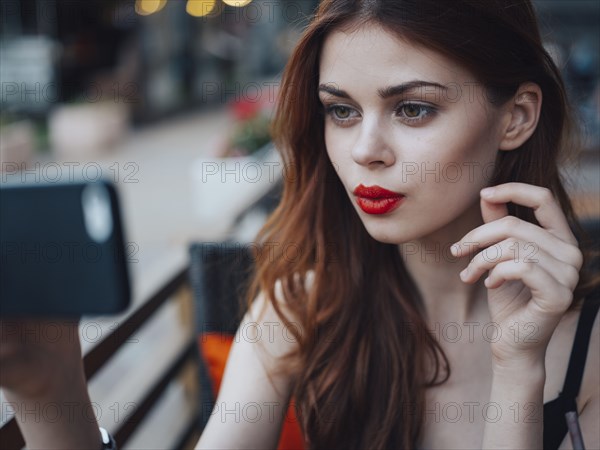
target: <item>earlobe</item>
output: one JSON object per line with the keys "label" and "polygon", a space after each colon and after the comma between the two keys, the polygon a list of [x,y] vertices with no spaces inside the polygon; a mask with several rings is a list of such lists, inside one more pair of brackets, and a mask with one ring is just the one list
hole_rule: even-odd
{"label": "earlobe", "polygon": [[542,92],[538,85],[533,83],[525,83],[520,86],[515,95],[508,103],[508,108],[506,112],[508,116],[508,124],[504,130],[498,149],[507,151],[517,149],[527,141],[535,131],[540,115],[542,99]]}

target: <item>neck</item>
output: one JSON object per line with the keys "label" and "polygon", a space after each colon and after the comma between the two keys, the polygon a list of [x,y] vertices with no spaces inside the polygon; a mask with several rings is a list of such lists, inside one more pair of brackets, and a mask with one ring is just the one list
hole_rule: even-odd
{"label": "neck", "polygon": [[459,274],[467,266],[474,255],[469,257],[455,258],[450,252],[450,246],[459,240],[469,231],[484,223],[477,204],[468,210],[458,219],[448,226],[420,239],[400,244],[399,249],[406,267],[416,284],[421,294],[428,322],[444,322],[455,321],[462,323],[478,316],[482,308],[487,306],[486,288],[483,283],[483,276],[475,284],[466,284],[460,279]]}

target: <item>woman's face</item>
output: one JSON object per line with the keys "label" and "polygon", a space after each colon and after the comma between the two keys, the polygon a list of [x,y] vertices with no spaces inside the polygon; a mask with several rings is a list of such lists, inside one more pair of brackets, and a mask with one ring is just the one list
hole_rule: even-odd
{"label": "woman's face", "polygon": [[[376,25],[367,25],[349,32],[337,31],[330,34],[325,41],[320,62],[319,95],[325,111],[325,140],[327,151],[352,203],[370,235],[381,242],[400,243],[431,237],[437,239],[459,239],[473,223],[473,216],[478,218],[479,192],[489,181],[501,136],[501,109],[489,104],[485,91],[465,69],[442,55],[422,47],[403,41]],[[375,185],[403,195],[399,200],[364,200],[365,195],[383,195],[372,190],[362,191],[362,201],[355,194],[355,188],[361,184],[367,187]]]}

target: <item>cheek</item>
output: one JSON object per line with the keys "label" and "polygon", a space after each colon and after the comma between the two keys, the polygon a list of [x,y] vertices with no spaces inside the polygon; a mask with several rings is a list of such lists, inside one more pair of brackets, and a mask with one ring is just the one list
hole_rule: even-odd
{"label": "cheek", "polygon": [[[497,151],[497,143],[494,138],[493,125],[485,116],[475,118],[466,116],[459,116],[442,124],[429,134],[420,145],[422,149],[422,160],[430,163],[429,169],[435,169],[436,184],[440,190],[452,189],[467,193],[473,190],[478,196],[478,191],[488,183],[493,171],[493,165]],[[431,170],[431,179],[435,178]]]}
{"label": "cheek", "polygon": [[338,166],[346,166],[350,163],[351,157],[352,140],[351,133],[346,130],[341,130],[326,124],[324,132],[325,144],[330,161]]}
{"label": "cheek", "polygon": [[325,128],[324,138],[327,155],[331,165],[341,182],[344,184],[347,175],[351,169],[349,160],[343,156],[349,152],[344,151],[344,145],[336,134],[331,132]]}
{"label": "cheek", "polygon": [[324,129],[324,137],[325,145],[327,152],[327,153],[332,160],[335,158],[336,152],[335,140],[332,135],[330,128],[326,125]]}

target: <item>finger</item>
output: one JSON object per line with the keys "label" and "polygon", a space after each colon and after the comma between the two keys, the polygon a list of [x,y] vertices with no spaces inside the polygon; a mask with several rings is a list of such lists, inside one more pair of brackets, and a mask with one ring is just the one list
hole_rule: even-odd
{"label": "finger", "polygon": [[480,205],[482,216],[484,223],[488,223],[499,219],[508,215],[508,210],[506,204],[504,203],[491,202],[485,198],[481,197],[480,201]]}
{"label": "finger", "polygon": [[459,241],[451,247],[452,255],[459,256],[474,255],[475,251],[495,244],[509,238],[534,245],[556,258],[580,270],[583,260],[582,253],[578,247],[567,243],[543,228],[513,216],[507,216],[500,219],[482,225],[470,231]]}
{"label": "finger", "polygon": [[572,290],[575,288],[579,279],[579,271],[574,267],[563,262],[555,258],[544,250],[538,248],[535,244],[527,242],[522,242],[510,238],[485,249],[477,254],[471,261],[465,270],[461,274],[462,281],[470,284],[475,282],[486,272],[491,270],[499,263],[505,261],[532,263],[537,263],[562,285]]}
{"label": "finger", "polygon": [[541,313],[556,315],[563,314],[567,309],[571,303],[573,297],[572,290],[561,284],[537,263],[531,263],[508,261],[504,261],[494,266],[485,282],[487,289],[498,289],[505,281],[514,280],[521,280],[530,290],[535,308]]}
{"label": "finger", "polygon": [[486,201],[496,203],[503,203],[512,202],[524,206],[532,208],[535,216],[541,226],[551,233],[564,241],[575,245],[577,241],[570,228],[566,218],[560,206],[549,189],[524,183],[511,182],[484,189],[481,194]]}

